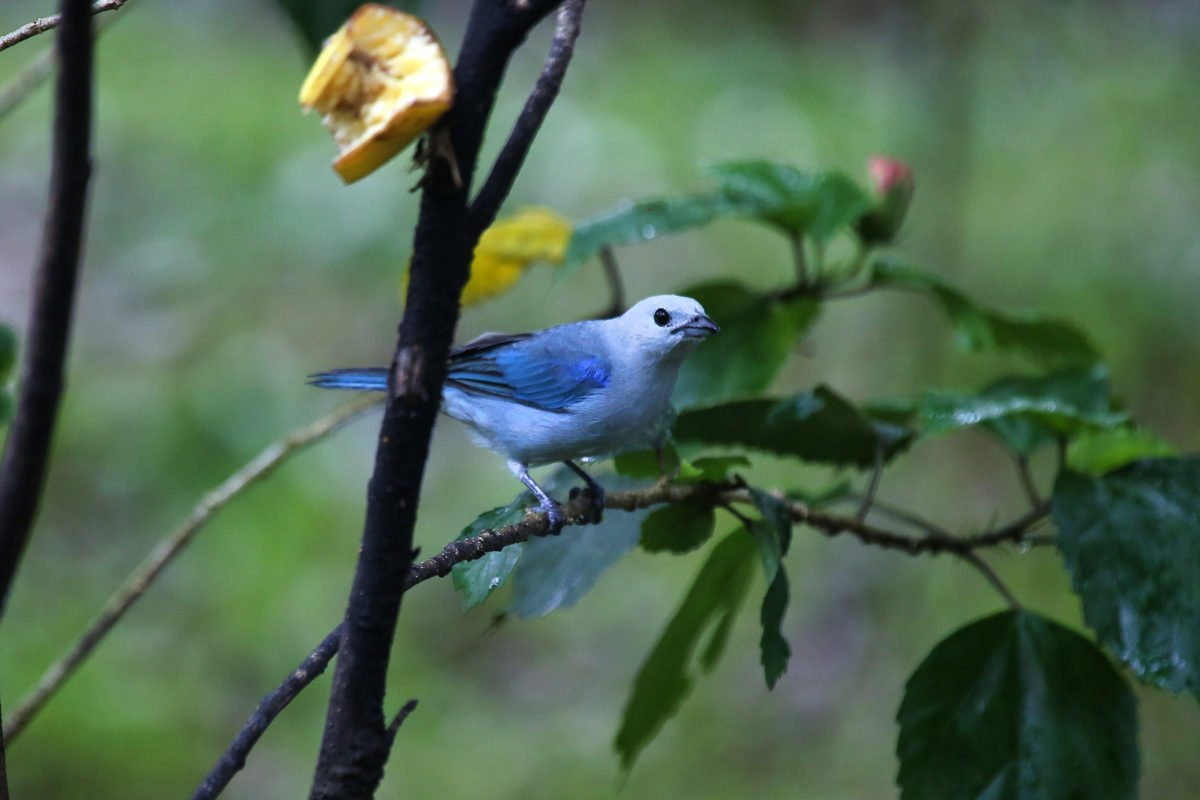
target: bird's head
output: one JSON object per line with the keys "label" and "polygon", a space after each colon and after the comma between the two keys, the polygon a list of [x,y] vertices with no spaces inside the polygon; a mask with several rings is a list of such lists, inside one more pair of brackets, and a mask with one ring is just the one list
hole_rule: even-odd
{"label": "bird's head", "polygon": [[662,358],[673,356],[681,358],[707,337],[718,332],[719,328],[696,300],[686,297],[671,295],[660,295],[647,298],[634,305],[615,321],[620,325],[620,334],[630,348],[634,347]]}

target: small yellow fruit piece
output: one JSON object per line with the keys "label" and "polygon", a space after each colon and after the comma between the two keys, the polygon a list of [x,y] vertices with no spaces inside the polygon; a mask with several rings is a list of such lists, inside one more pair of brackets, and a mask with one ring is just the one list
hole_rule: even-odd
{"label": "small yellow fruit piece", "polygon": [[453,95],[453,81],[450,65],[439,42],[422,19],[383,5],[369,4],[361,6],[339,30],[328,39],[299,91],[299,103],[306,109],[317,109],[336,141],[340,153],[332,166],[347,184],[363,178],[403,150],[450,108]]}
{"label": "small yellow fruit piece", "polygon": [[[475,305],[501,295],[513,286],[528,267],[535,263],[562,264],[572,233],[572,227],[569,221],[546,208],[527,208],[496,222],[483,233],[474,253],[469,281],[463,291],[461,302],[464,307]],[[408,270],[406,266],[401,290],[407,292]]]}

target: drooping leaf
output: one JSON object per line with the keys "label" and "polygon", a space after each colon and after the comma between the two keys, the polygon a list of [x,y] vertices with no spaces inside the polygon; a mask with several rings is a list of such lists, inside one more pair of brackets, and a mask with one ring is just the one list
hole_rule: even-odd
{"label": "drooping leaf", "polygon": [[1171,445],[1148,432],[1131,427],[1123,427],[1111,429],[1085,432],[1071,441],[1068,449],[1067,464],[1074,471],[1097,475],[1111,471],[1134,461],[1149,458],[1171,457],[1177,455],[1177,450]]}
{"label": "drooping leaf", "polygon": [[[275,0],[278,6],[291,21],[298,36],[310,56],[315,56],[320,49],[324,40],[340,27],[362,4],[361,0]],[[418,0],[382,0],[386,4],[414,14],[419,4]]]}
{"label": "drooping leaf", "polygon": [[1059,530],[1058,543],[1074,587],[1082,599],[1085,620],[1105,645],[1142,679],[1173,692],[1188,691],[1200,698],[1200,457],[1143,460],[1097,478],[1066,470],[1056,481],[1052,504],[1053,518]]}
{"label": "drooping leaf", "polygon": [[920,414],[924,434],[935,435],[966,427],[984,425],[1018,453],[1026,455],[1061,436],[1069,438],[1085,430],[1112,428],[1125,424],[1128,419],[1126,414],[1112,410],[1107,369],[1102,365],[1096,364],[1086,367],[1067,367],[1042,376],[1002,378],[976,394],[929,392],[920,399]]}
{"label": "drooping leaf", "polygon": [[691,467],[699,474],[694,478],[688,478],[685,482],[694,482],[705,481],[718,483],[727,479],[732,471],[738,467],[751,467],[750,459],[742,455],[732,455],[730,456],[713,456],[701,457],[690,460]]}
{"label": "drooping leaf", "polygon": [[715,522],[712,506],[696,499],[668,505],[653,510],[643,521],[640,543],[643,549],[650,552],[686,553],[698,548],[712,536]]}
{"label": "drooping leaf", "polygon": [[792,649],[781,630],[783,620],[789,601],[789,586],[786,572],[781,569],[770,583],[763,599],[760,614],[762,629],[760,640],[761,659],[768,688],[772,690],[780,677],[786,672]]}
{"label": "drooping leaf", "polygon": [[0,388],[8,382],[15,364],[17,349],[17,338],[12,329],[0,323]]}
{"label": "drooping leaf", "polygon": [[842,499],[852,491],[853,485],[849,478],[844,477],[818,489],[798,488],[789,489],[785,494],[788,498],[802,502],[811,507],[819,507],[833,502]]}
{"label": "drooping leaf", "polygon": [[697,194],[683,197],[655,199],[628,203],[617,209],[579,223],[572,234],[564,262],[565,275],[607,248],[640,243],[704,226],[716,218],[734,213],[734,208],[719,194]]}
{"label": "drooping leaf", "polygon": [[1018,352],[1046,366],[1058,366],[1070,364],[1089,364],[1099,360],[1098,351],[1090,340],[1074,326],[1062,321],[1045,318],[1032,313],[1001,312],[980,304],[938,277],[891,259],[881,259],[873,265],[872,283],[877,286],[902,288],[926,293],[940,305],[952,325],[959,348],[967,352],[1010,351]]}
{"label": "drooping leaf", "polygon": [[[463,595],[465,608],[470,609],[480,604],[497,588],[505,582],[520,559],[525,543],[516,543],[496,552],[489,553],[477,560],[455,564],[451,572],[453,587]],[[492,530],[516,523],[522,520],[528,508],[536,506],[538,502],[526,491],[509,504],[484,513],[463,529],[457,539],[471,538],[486,530]]]}
{"label": "drooping leaf", "polygon": [[763,519],[751,522],[750,531],[758,543],[768,586],[760,611],[762,630],[760,641],[761,659],[768,688],[772,689],[787,667],[791,652],[790,646],[782,634],[781,628],[789,598],[789,588],[787,576],[780,561],[790,548],[793,523],[790,509],[784,500],[758,488],[749,487],[750,496]]}
{"label": "drooping leaf", "polygon": [[[513,591],[509,611],[522,618],[533,618],[543,616],[557,609],[572,606],[590,589],[605,571],[637,546],[643,522],[649,512],[645,510],[630,512],[607,509],[601,524],[567,528],[559,536],[535,538],[528,541],[513,575]],[[607,491],[616,491],[629,488],[634,484],[610,477],[603,481]],[[553,493],[556,489],[554,483],[547,482],[542,485]]]}
{"label": "drooping leaf", "polygon": [[717,282],[690,287],[681,293],[698,300],[721,328],[721,332],[705,341],[691,354],[680,369],[673,400],[679,408],[756,394],[768,389],[794,347],[797,339],[815,320],[820,307],[818,302],[809,298],[782,300],[767,298],[737,283]]}
{"label": "drooping leaf", "polygon": [[[614,742],[623,770],[629,770],[640,753],[678,709],[691,688],[695,675],[694,660],[705,671],[712,670],[724,649],[733,621],[745,598],[753,572],[755,544],[742,530],[736,530],[715,546],[683,601],[635,678],[632,693],[623,711],[621,724]],[[695,654],[710,629],[709,640],[696,660]]]}
{"label": "drooping leaf", "polygon": [[1139,763],[1135,699],[1129,687],[1096,646],[1083,637],[1041,616],[1010,610],[972,623],[938,644],[909,679],[898,715],[900,730],[897,749],[902,800],[958,800],[963,797],[996,800],[1060,800],[1071,797],[1092,800],[1125,800],[1136,797]]}
{"label": "drooping leaf", "polygon": [[613,467],[619,476],[638,479],[657,479],[664,474],[672,474],[681,467],[681,459],[673,444],[667,442],[663,444],[661,453],[651,450],[636,451],[618,454],[613,460]]}
{"label": "drooping leaf", "polygon": [[828,241],[840,230],[847,227],[874,206],[875,200],[848,176],[837,172],[807,172],[788,165],[759,160],[718,163],[707,170],[724,195],[742,214],[779,228],[790,234],[810,236],[818,244]]}
{"label": "drooping leaf", "polygon": [[869,417],[828,387],[820,386],[814,390],[778,400],[770,399],[744,400],[680,412],[673,432],[676,440],[715,445],[742,446],[819,463],[866,468],[874,465],[878,451],[886,462],[905,449],[912,440],[914,433],[911,429]]}

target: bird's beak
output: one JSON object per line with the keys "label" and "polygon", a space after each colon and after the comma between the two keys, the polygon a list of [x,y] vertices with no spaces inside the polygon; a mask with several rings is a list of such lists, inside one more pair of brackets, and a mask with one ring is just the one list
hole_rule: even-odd
{"label": "bird's beak", "polygon": [[683,325],[677,328],[675,331],[688,338],[705,338],[720,331],[720,329],[713,320],[704,314],[699,314],[694,316]]}

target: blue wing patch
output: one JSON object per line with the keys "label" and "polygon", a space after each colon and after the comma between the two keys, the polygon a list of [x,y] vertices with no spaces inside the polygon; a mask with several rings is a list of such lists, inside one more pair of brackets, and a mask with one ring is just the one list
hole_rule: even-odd
{"label": "blue wing patch", "polygon": [[564,411],[593,392],[608,385],[611,377],[609,364],[601,357],[587,353],[582,347],[566,347],[561,340],[553,347],[543,336],[485,338],[469,343],[451,353],[447,384],[468,393],[500,398],[543,410],[559,412]]}

